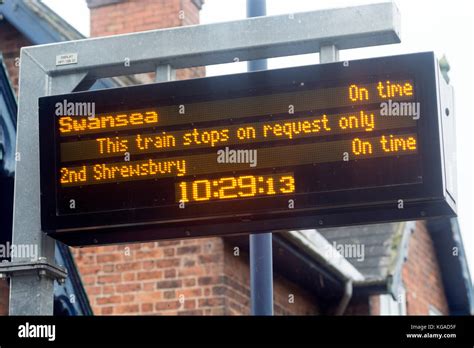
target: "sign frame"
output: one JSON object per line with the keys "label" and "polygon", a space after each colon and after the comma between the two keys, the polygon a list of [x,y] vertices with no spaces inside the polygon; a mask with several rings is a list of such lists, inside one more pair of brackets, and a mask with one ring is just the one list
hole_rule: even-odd
{"label": "sign frame", "polygon": [[[236,56],[243,61],[320,52],[321,63],[327,62],[331,48],[346,49],[399,43],[401,22],[400,12],[394,3],[382,3],[361,6],[255,18],[223,23],[162,29],[144,32],[26,47],[21,49],[20,90],[17,132],[17,152],[22,157],[16,162],[14,210],[13,239],[14,244],[38,244],[38,256],[54,267],[55,240],[41,230],[38,99],[44,96],[88,89],[100,78],[152,72],[157,72],[157,81],[173,79],[174,69],[233,62]],[[38,278],[36,267],[31,267],[20,277],[11,277],[10,282],[10,315],[53,315],[53,279],[48,277]],[[56,66],[54,56],[78,52],[78,63],[73,65]],[[22,257],[12,258],[12,264],[23,263]],[[226,36],[213,36],[208,33],[227,32]],[[124,57],[130,58],[131,66],[123,64]],[[356,22],[346,20],[354,17],[361,18]],[[97,55],[98,51],[109,52],[105,55]]]}
{"label": "sign frame", "polygon": [[[53,237],[70,245],[89,245],[217,235],[222,235],[320,227],[330,227],[387,221],[418,219],[434,216],[455,215],[455,198],[446,191],[442,136],[443,127],[437,63],[433,53],[414,54],[335,63],[196,79],[78,93],[40,98],[40,134],[42,229]],[[390,76],[404,70],[416,81],[423,81],[423,88],[417,98],[421,103],[421,116],[418,127],[423,166],[423,184],[417,184],[355,189],[347,191],[332,191],[323,195],[322,200],[339,204],[321,209],[317,207],[255,214],[248,213],[180,219],[175,215],[164,221],[151,220],[160,213],[154,208],[141,208],[101,213],[90,213],[56,216],[55,184],[57,169],[55,165],[53,144],[55,117],[50,117],[54,102],[59,98],[74,102],[83,101],[93,95],[100,105],[104,97],[111,101],[120,100],[126,103],[138,94],[145,100],[156,94],[177,97],[205,90],[221,96],[250,87],[267,88],[293,80],[299,83],[309,83],[316,80],[328,80],[332,76],[344,75],[344,79],[355,80],[382,72]],[[218,205],[236,204],[236,201],[217,201],[208,204],[216,210]],[[282,196],[270,198],[283,206],[290,197]],[[362,204],[350,201],[353,197],[371,203]],[[403,201],[403,208],[399,207],[399,200]],[[451,151],[444,151],[445,155]]]}

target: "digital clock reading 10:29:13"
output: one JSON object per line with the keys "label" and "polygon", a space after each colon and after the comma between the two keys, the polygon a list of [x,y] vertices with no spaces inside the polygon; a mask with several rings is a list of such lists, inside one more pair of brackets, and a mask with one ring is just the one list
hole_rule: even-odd
{"label": "digital clock reading 10:29:13", "polygon": [[183,181],[176,184],[177,202],[193,202],[213,200],[243,198],[248,197],[290,194],[295,192],[295,181],[293,173],[279,173],[281,174],[230,176],[212,179],[199,179],[191,181]]}

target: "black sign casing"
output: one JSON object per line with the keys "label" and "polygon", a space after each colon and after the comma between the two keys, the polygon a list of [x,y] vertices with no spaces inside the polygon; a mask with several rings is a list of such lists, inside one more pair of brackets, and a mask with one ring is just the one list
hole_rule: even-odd
{"label": "black sign casing", "polygon": [[[440,216],[455,216],[456,207],[454,152],[454,110],[446,110],[446,104],[442,99],[447,88],[439,73],[438,65],[433,53],[414,54],[343,62],[197,79],[44,97],[39,100],[42,229],[52,237],[74,246],[146,241],[164,239],[315,228],[418,219]],[[280,171],[294,172],[300,187],[325,186],[317,192],[302,192],[297,190],[294,195],[269,196],[235,200],[223,200],[189,204],[183,209],[175,202],[171,203],[176,177],[160,183],[156,180],[148,180],[75,187],[66,191],[57,184],[60,169],[59,144],[55,112],[55,104],[66,100],[70,102],[96,102],[96,113],[116,112],[163,105],[181,105],[194,101],[209,101],[323,87],[332,83],[360,83],[398,77],[413,79],[416,87],[416,101],[420,102],[422,116],[417,122],[419,155],[411,158],[400,157],[376,158],[360,161],[321,163],[306,169],[284,168]],[[70,199],[74,199],[75,209],[66,212]],[[166,204],[159,204],[160,197],[167,197]],[[293,200],[293,208],[289,207],[289,200]],[[405,183],[394,184],[397,180]]]}

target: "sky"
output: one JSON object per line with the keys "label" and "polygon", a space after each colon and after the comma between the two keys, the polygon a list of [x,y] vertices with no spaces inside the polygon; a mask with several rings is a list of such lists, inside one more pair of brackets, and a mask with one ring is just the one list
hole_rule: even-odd
{"label": "sky", "polygon": [[[445,54],[451,66],[449,75],[455,90],[455,98],[457,138],[458,208],[458,217],[471,272],[474,272],[474,186],[473,182],[474,174],[474,140],[472,134],[474,127],[474,113],[472,102],[474,95],[473,83],[474,79],[473,57],[474,30],[472,8],[472,1],[468,0],[436,1],[416,0],[399,0],[395,2],[401,12],[402,24],[402,43],[398,44],[340,51],[340,60],[348,60],[426,51],[433,51],[440,58]],[[320,0],[316,1],[302,0],[267,0],[267,15],[274,15],[374,3],[383,1],[335,0]],[[201,12],[201,23],[204,24],[242,19],[246,16],[246,0],[206,0]],[[45,3],[85,35],[89,35],[89,13],[85,0],[44,0]],[[319,59],[317,54],[277,58],[269,60],[269,69],[312,64],[318,63]],[[241,62],[207,67],[207,76],[242,72],[246,71],[246,62]]]}

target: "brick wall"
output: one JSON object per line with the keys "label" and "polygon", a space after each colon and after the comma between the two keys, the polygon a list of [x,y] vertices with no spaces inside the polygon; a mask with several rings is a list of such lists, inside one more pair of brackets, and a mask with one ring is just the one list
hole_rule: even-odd
{"label": "brick wall", "polygon": [[[101,2],[96,0],[88,1],[91,12],[91,37],[105,36],[150,30],[197,24],[199,23],[199,9],[193,0],[126,0],[101,6],[93,5]],[[186,79],[190,78],[201,77],[205,75],[205,68],[201,67],[197,68],[177,70],[176,79]],[[142,74],[143,82],[151,82],[143,78]]]}
{"label": "brick wall", "polygon": [[407,261],[404,265],[403,270],[403,280],[406,288],[407,306],[407,315],[428,315],[430,304],[438,310],[447,315],[449,311],[442,281],[441,274],[432,240],[427,230],[424,222],[417,222],[415,230],[410,239],[409,244],[409,252]]}
{"label": "brick wall", "polygon": [[223,314],[224,310],[223,298],[220,289],[223,272],[223,241],[219,238],[207,238],[181,241],[162,241],[162,242],[74,249],[75,259],[85,287],[95,314],[208,314]]}
{"label": "brick wall", "polygon": [[5,280],[0,280],[0,316],[7,315],[8,315],[8,311],[9,293],[9,289],[8,282]]}
{"label": "brick wall", "polygon": [[11,80],[17,93],[18,89],[19,70],[17,57],[18,59],[20,55],[20,48],[24,46],[30,46],[31,44],[26,38],[11,25],[4,20],[0,22],[0,53],[2,53],[4,60],[6,66]]}
{"label": "brick wall", "polygon": [[[74,253],[76,262],[95,314],[155,314],[178,315],[226,315],[250,313],[250,286],[248,256],[245,252],[235,257],[233,247],[219,238],[205,238],[180,241],[168,241],[127,245],[75,249]],[[275,314],[317,314],[319,311],[313,296],[277,275],[274,282]]]}
{"label": "brick wall", "polygon": [[[180,26],[185,24],[183,19],[189,16],[196,21],[185,23],[189,24],[197,23],[200,19],[193,13],[198,11],[194,4],[186,5],[186,9],[191,13],[186,13],[180,12],[182,9],[181,1],[171,0],[138,0],[132,1],[126,0],[111,4],[96,7],[89,4],[91,11],[91,37],[104,36],[164,28]],[[191,0],[185,0],[188,4]]]}
{"label": "brick wall", "polygon": [[[222,290],[225,296],[225,315],[244,314],[250,314],[250,284],[249,261],[249,254],[240,251],[238,257],[234,252],[234,246],[225,242],[224,249],[224,287]],[[320,313],[315,297],[294,284],[275,274],[274,277],[274,311],[276,315],[289,315],[293,314],[304,315],[314,315]]]}

